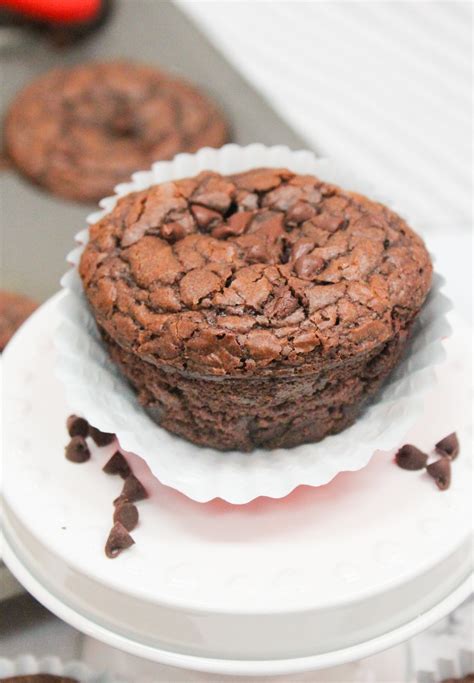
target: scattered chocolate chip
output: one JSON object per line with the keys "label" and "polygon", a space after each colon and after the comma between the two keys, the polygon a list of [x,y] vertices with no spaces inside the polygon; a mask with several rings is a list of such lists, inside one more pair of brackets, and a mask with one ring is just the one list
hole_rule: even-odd
{"label": "scattered chocolate chip", "polygon": [[114,506],[118,506],[126,502],[129,502],[127,498],[122,494],[121,493],[118,497],[113,500],[113,504]]}
{"label": "scattered chocolate chip", "polygon": [[459,442],[456,433],[452,433],[442,439],[435,445],[435,449],[437,453],[444,457],[448,457],[450,460],[454,460],[458,456],[460,449]]}
{"label": "scattered chocolate chip", "polygon": [[85,438],[89,435],[89,425],[86,419],[75,415],[71,415],[67,418],[66,425],[68,432],[71,437],[77,436],[81,436]]}
{"label": "scattered chocolate chip", "polygon": [[395,457],[397,465],[403,469],[408,470],[421,470],[426,466],[428,459],[428,455],[424,453],[416,447],[410,444],[404,444],[398,451]]}
{"label": "scattered chocolate chip", "polygon": [[121,495],[121,497],[125,498],[130,502],[135,502],[146,499],[148,495],[144,487],[140,481],[131,473],[125,480]]}
{"label": "scattered chocolate chip", "polygon": [[450,460],[445,457],[427,466],[427,471],[430,476],[434,478],[437,485],[440,490],[445,490],[449,488],[451,480],[451,467]]}
{"label": "scattered chocolate chip", "polygon": [[114,523],[120,522],[128,531],[132,531],[136,526],[138,522],[139,516],[137,508],[133,503],[127,502],[122,502],[121,504],[117,505],[113,515],[113,519]]}
{"label": "scattered chocolate chip", "polygon": [[95,442],[97,446],[102,447],[107,446],[115,440],[115,434],[103,432],[96,428],[89,425],[89,434]]}
{"label": "scattered chocolate chip", "polygon": [[90,451],[84,437],[78,435],[72,437],[65,449],[65,455],[68,460],[75,463],[82,463],[86,461],[90,458]]}
{"label": "scattered chocolate chip", "polygon": [[115,558],[124,550],[130,547],[135,543],[125,527],[119,522],[115,522],[110,532],[105,547],[105,554],[110,558]]}
{"label": "scattered chocolate chip", "polygon": [[124,456],[118,451],[116,451],[103,467],[103,471],[108,474],[114,475],[119,474],[124,480],[131,474],[131,470]]}

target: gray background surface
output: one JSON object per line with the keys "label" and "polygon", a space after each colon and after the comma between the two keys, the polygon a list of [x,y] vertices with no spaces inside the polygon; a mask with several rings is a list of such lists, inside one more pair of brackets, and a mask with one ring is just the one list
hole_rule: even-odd
{"label": "gray background surface", "polygon": [[[0,92],[0,106],[3,113],[17,90],[37,75],[54,66],[99,59],[128,58],[165,67],[190,79],[213,95],[227,113],[233,127],[233,140],[241,145],[257,141],[269,144],[286,144],[295,149],[308,146],[272,110],[253,88],[231,67],[182,13],[170,2],[151,0],[120,0],[107,26],[84,43],[66,50],[57,50],[41,41],[25,37],[17,44],[4,45],[0,50],[1,85]],[[58,290],[60,277],[65,269],[65,255],[73,247],[73,235],[85,225],[85,218],[95,205],[78,204],[55,197],[31,184],[14,171],[7,170],[0,174],[1,284],[3,288],[23,292],[43,301]]]}

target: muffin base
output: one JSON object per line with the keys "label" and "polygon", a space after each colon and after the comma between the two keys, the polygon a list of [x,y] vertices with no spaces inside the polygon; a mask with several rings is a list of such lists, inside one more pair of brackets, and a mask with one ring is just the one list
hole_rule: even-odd
{"label": "muffin base", "polygon": [[379,389],[398,361],[406,345],[409,329],[401,329],[392,339],[376,348],[370,353],[333,366],[325,371],[296,376],[225,378],[190,376],[169,367],[158,367],[123,349],[103,332],[104,340],[110,355],[137,393],[139,401],[157,424],[195,444],[222,450],[250,451],[256,448],[276,449],[293,447],[305,443],[319,441],[328,435],[340,432],[354,422],[367,402]]}

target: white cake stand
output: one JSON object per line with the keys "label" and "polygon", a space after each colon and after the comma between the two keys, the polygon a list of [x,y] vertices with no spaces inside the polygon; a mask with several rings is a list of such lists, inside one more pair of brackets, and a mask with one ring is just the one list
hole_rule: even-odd
{"label": "white cake stand", "polygon": [[463,451],[453,467],[453,486],[441,493],[426,474],[400,471],[388,456],[378,452],[366,470],[341,474],[328,485],[317,489],[301,487],[284,500],[258,499],[245,506],[233,506],[217,500],[203,505],[192,501],[154,480],[143,460],[131,455],[132,468],[150,490],[151,498],[139,504],[141,524],[133,533],[137,545],[113,561],[106,558],[102,549],[111,524],[112,502],[120,490],[120,480],[100,472],[113,447],[94,451],[91,461],[79,466],[66,461],[62,453],[67,440],[65,417],[74,409],[65,405],[64,393],[54,374],[53,334],[57,321],[55,298],[40,308],[19,332],[4,354],[4,503],[3,507],[4,561],[27,589],[61,618],[94,637],[133,654],[167,664],[211,672],[256,675],[290,673],[333,666],[373,654],[412,636],[454,609],[471,591],[471,466],[469,432],[469,380],[464,366],[466,335],[456,333],[449,342],[447,362],[439,368],[439,384],[427,398],[425,413],[408,438],[425,449],[450,431],[457,430]]}

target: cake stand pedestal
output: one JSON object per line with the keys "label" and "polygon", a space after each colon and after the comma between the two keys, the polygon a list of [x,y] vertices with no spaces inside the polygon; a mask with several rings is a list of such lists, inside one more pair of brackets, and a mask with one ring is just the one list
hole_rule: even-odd
{"label": "cake stand pedestal", "polygon": [[332,666],[359,659],[392,646],[428,627],[460,604],[471,591],[471,451],[469,439],[469,379],[464,371],[465,337],[461,332],[449,340],[448,359],[437,371],[440,379],[434,391],[427,395],[425,413],[406,439],[426,449],[449,431],[457,430],[463,451],[453,466],[453,486],[441,493],[425,473],[400,471],[387,454],[377,453],[364,471],[340,474],[329,485],[314,489],[302,486],[283,500],[258,499],[245,506],[233,506],[218,500],[201,505],[160,484],[137,455],[129,458],[133,470],[149,490],[151,498],[139,503],[140,523],[133,535],[137,544],[114,560],[107,559],[102,549],[111,525],[112,502],[122,488],[120,479],[102,474],[101,467],[113,451],[113,446],[94,450],[91,460],[79,466],[65,460],[63,453],[67,437],[64,421],[73,408],[66,405],[62,386],[55,377],[53,335],[58,321],[57,298],[51,299],[25,324],[4,353],[3,368],[5,386],[3,474],[3,560],[24,586],[54,613],[85,633],[132,654],[166,664],[208,672],[251,675],[288,674]]}

